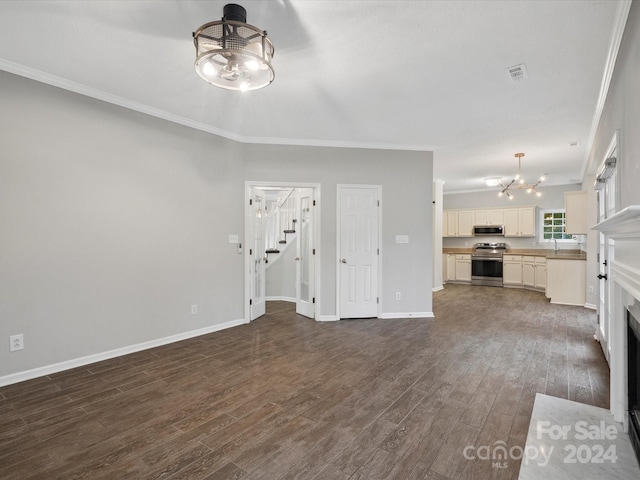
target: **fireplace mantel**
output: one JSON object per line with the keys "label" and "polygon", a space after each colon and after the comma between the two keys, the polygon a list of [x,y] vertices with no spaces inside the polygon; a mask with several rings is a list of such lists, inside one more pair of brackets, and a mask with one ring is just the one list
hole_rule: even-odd
{"label": "fireplace mantel", "polygon": [[607,346],[609,353],[611,388],[611,397],[610,408],[615,420],[623,423],[626,429],[628,425],[627,376],[627,319],[626,310],[638,311],[640,304],[640,248],[640,205],[633,205],[626,208],[591,228],[605,235],[608,254],[610,316],[609,321],[610,329]]}
{"label": "fireplace mantel", "polygon": [[590,228],[596,230],[608,235],[614,235],[618,234],[623,236],[632,235],[640,236],[640,205],[633,205],[626,208],[594,226]]}

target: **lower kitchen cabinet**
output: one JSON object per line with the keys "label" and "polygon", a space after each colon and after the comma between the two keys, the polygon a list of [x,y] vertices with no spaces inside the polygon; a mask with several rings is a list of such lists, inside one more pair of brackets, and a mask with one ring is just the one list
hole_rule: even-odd
{"label": "lower kitchen cabinet", "polygon": [[[586,260],[547,258],[545,256],[504,254],[503,259],[503,286],[508,287],[520,287],[545,292],[546,296],[553,303],[572,305],[584,305],[586,301],[585,287],[586,283]],[[449,253],[443,255],[443,277],[447,282],[467,284],[471,282],[471,254]]]}
{"label": "lower kitchen cabinet", "polygon": [[556,259],[550,258],[547,263],[548,277],[547,275],[546,295],[550,300],[550,302],[555,304],[576,305],[584,306],[586,300],[586,295],[585,291],[586,283],[586,260],[562,259]]}
{"label": "lower kitchen cabinet", "polygon": [[442,278],[451,283],[471,283],[471,254],[458,254],[450,253],[444,255],[443,264],[446,264],[446,267],[443,267],[443,272],[446,272],[446,276]]}
{"label": "lower kitchen cabinet", "polygon": [[545,291],[546,287],[547,271],[547,259],[544,257],[536,257],[534,267],[535,267],[534,278],[535,288],[538,290]]}
{"label": "lower kitchen cabinet", "polygon": [[503,255],[503,286],[522,286],[523,282],[522,255]]}
{"label": "lower kitchen cabinet", "polygon": [[522,272],[523,286],[533,289],[544,291],[546,287],[546,280],[547,276],[546,267],[546,263],[547,259],[545,257],[535,256],[522,256]]}
{"label": "lower kitchen cabinet", "polygon": [[471,282],[471,254],[457,254],[455,263],[456,281]]}
{"label": "lower kitchen cabinet", "polygon": [[523,263],[522,268],[523,274],[522,274],[524,286],[534,288],[535,286],[535,261],[533,256],[523,256]]}

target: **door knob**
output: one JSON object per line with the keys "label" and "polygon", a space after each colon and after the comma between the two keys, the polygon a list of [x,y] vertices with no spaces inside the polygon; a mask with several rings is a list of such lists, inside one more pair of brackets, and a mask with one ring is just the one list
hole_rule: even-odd
{"label": "door knob", "polygon": [[300,257],[294,257],[296,258],[293,260],[298,261],[300,260]]}
{"label": "door knob", "polygon": [[599,274],[597,277],[598,279],[602,279],[607,280],[607,274]]}
{"label": "door knob", "polygon": [[345,264],[347,263],[347,260],[345,259],[341,259],[341,262]]}

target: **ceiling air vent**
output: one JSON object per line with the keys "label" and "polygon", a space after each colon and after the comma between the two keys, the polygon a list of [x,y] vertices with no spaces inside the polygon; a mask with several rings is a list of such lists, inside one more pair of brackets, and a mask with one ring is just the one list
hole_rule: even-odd
{"label": "ceiling air vent", "polygon": [[518,64],[520,65],[513,66],[506,69],[505,70],[507,77],[513,81],[517,81],[528,77],[526,69],[524,64]]}

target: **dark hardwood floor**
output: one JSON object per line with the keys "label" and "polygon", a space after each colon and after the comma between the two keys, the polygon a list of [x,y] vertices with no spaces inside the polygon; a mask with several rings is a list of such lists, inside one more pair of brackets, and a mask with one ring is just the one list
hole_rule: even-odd
{"label": "dark hardwood floor", "polygon": [[250,479],[513,479],[518,477],[519,461],[510,459],[505,468],[494,468],[489,461],[465,459],[464,447],[490,446],[499,441],[523,447],[535,396],[538,392],[608,408],[609,371],[599,346],[594,340],[595,313],[584,308],[550,305],[541,293],[523,290],[449,285],[434,295],[435,319],[360,320],[320,323],[295,315],[291,303],[269,302],[267,315],[248,325],[0,388],[0,478],[5,479]]}

